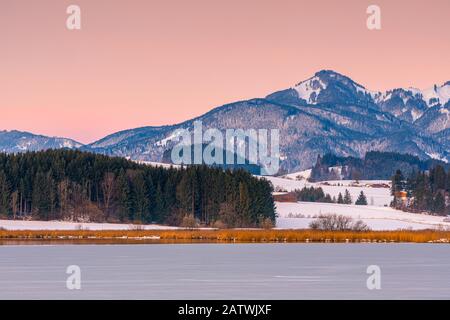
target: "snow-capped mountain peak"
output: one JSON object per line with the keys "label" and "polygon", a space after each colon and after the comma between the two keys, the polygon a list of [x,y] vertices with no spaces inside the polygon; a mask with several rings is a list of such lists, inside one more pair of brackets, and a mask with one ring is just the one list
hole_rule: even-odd
{"label": "snow-capped mountain peak", "polygon": [[[292,88],[296,91],[298,98],[303,100],[308,104],[314,105],[321,103],[337,102],[342,103],[354,103],[358,101],[372,102],[378,104],[382,104],[393,98],[400,99],[403,101],[405,107],[411,99],[411,104],[421,104],[423,102],[428,107],[433,107],[439,105],[443,106],[447,104],[450,99],[450,80],[442,85],[435,85],[431,88],[423,90],[415,88],[399,88],[388,90],[384,92],[372,91],[357,83],[348,77],[331,70],[323,70],[318,72],[312,77],[297,84]],[[416,111],[416,118],[419,115]]]}
{"label": "snow-capped mountain peak", "polygon": [[359,101],[372,102],[374,97],[379,93],[368,90],[363,86],[355,82],[348,77],[331,70],[323,70],[318,72],[312,77],[295,85],[293,88],[297,93],[299,98],[304,100],[309,104],[327,103],[331,102],[346,103],[354,103]]}
{"label": "snow-capped mountain peak", "polygon": [[322,81],[320,77],[314,76],[306,80],[297,84],[294,88],[297,91],[299,98],[305,100],[309,104],[316,104],[318,95],[320,94],[322,90],[326,89],[327,85]]}
{"label": "snow-capped mountain peak", "polygon": [[0,131],[0,152],[6,152],[11,153],[31,151],[36,151],[48,149],[58,149],[62,148],[71,149],[75,149],[79,148],[83,145],[71,139],[56,137],[49,137],[41,135],[37,135],[27,132],[23,132],[15,130],[9,131],[3,130],[5,131]]}
{"label": "snow-capped mountain peak", "polygon": [[432,107],[438,105],[444,106],[450,99],[450,81],[440,86],[434,85],[433,87],[423,90],[416,88],[410,87],[406,89],[400,88],[389,90],[379,95],[375,99],[377,103],[381,103],[390,99],[394,96],[400,97],[403,101],[405,105],[409,99],[422,100],[428,107]]}
{"label": "snow-capped mountain peak", "polygon": [[450,99],[450,81],[443,84],[445,85],[439,86],[436,85],[431,88],[422,91],[422,96],[425,101],[429,106],[433,106],[437,104],[441,104],[443,107]]}
{"label": "snow-capped mountain peak", "polygon": [[[280,132],[280,164],[283,170],[292,171],[305,169],[314,164],[318,154],[333,153],[337,155],[360,157],[369,151],[392,151],[416,155],[422,159],[436,158],[450,161],[450,82],[424,90],[412,88],[401,88],[380,92],[371,91],[346,76],[330,70],[322,70],[305,80],[290,88],[275,92],[263,98],[230,103],[213,109],[200,117],[205,128],[217,128],[221,130],[241,128],[253,128],[257,129],[278,128]],[[192,128],[194,119],[168,126],[135,128],[112,134],[89,145],[82,145],[70,139],[45,137],[17,131],[0,131],[0,152],[19,152],[57,148],[74,148],[137,160],[161,162],[174,143],[172,139],[175,130],[179,128]]]}

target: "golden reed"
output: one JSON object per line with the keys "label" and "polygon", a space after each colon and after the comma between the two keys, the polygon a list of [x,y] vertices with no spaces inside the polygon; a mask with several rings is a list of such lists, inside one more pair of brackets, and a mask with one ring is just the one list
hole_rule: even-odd
{"label": "golden reed", "polygon": [[135,239],[149,240],[150,239],[169,240],[173,242],[284,242],[390,242],[411,242],[418,243],[437,242],[448,243],[450,240],[450,231],[428,230],[415,231],[411,230],[385,231],[370,231],[364,232],[342,231],[296,230],[238,230],[234,229],[214,230],[103,230],[99,231],[89,230],[0,230],[0,239],[33,240],[74,240],[81,239],[86,240],[93,239],[108,239],[112,240]]}

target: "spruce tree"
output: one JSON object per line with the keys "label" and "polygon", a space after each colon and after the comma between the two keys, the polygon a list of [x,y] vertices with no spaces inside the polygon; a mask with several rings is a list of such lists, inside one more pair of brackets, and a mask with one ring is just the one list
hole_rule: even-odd
{"label": "spruce tree", "polygon": [[395,193],[399,191],[403,191],[405,186],[404,181],[405,180],[401,170],[396,170],[396,172],[394,176],[392,178],[391,195],[395,195]]}
{"label": "spruce tree", "polygon": [[250,213],[250,198],[248,188],[246,184],[240,181],[239,186],[239,205],[238,203],[240,219],[242,221],[243,225],[247,225],[251,222]]}
{"label": "spruce tree", "polygon": [[359,195],[357,201],[356,199],[355,205],[367,205],[368,203],[367,204],[367,199],[363,191],[361,191]]}
{"label": "spruce tree", "polygon": [[122,222],[127,221],[132,215],[132,206],[130,194],[130,189],[127,177],[123,169],[119,173],[117,180],[116,180],[118,185],[117,188],[118,189],[117,196],[118,207],[117,218]]}
{"label": "spruce tree", "polygon": [[0,216],[4,216],[4,217],[8,216],[10,205],[10,192],[11,192],[9,183],[6,176],[5,172],[2,170],[0,172]]}
{"label": "spruce tree", "polygon": [[344,204],[344,200],[341,192],[339,192],[337,202],[339,204]]}
{"label": "spruce tree", "polygon": [[435,198],[434,196],[433,211],[439,214],[444,214],[445,212],[445,199],[442,194],[441,192],[437,192]]}
{"label": "spruce tree", "polygon": [[158,222],[162,222],[164,217],[166,216],[166,210],[164,198],[161,187],[161,183],[160,185],[159,183],[156,189],[156,192],[153,205],[153,215],[152,217],[153,221]]}
{"label": "spruce tree", "polygon": [[352,198],[349,191],[346,188],[345,191],[343,201],[344,204],[351,204],[353,203]]}

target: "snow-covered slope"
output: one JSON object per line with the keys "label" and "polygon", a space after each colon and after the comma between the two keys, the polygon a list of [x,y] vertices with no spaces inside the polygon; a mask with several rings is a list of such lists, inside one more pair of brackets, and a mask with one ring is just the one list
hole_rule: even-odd
{"label": "snow-covered slope", "polygon": [[422,95],[426,103],[430,106],[440,103],[441,105],[445,105],[450,99],[450,82],[448,82],[441,86],[434,85],[436,86],[433,87],[425,90],[419,91]]}
{"label": "snow-covered slope", "polygon": [[306,180],[310,178],[312,169],[308,169],[302,171],[290,173],[283,176],[281,177],[284,178],[294,180]]}
{"label": "snow-covered slope", "polygon": [[272,93],[264,97],[231,103],[213,109],[197,118],[169,126],[145,127],[126,130],[114,133],[88,145],[82,145],[70,139],[45,137],[15,131],[11,132],[0,132],[0,152],[18,152],[56,148],[73,148],[137,160],[162,162],[165,155],[177,141],[173,139],[175,130],[182,128],[192,130],[194,120],[202,120],[204,130],[211,128],[222,130],[231,129],[279,129],[280,143],[280,169],[293,172],[310,168],[315,162],[319,154],[331,153],[341,156],[363,157],[367,151],[392,151],[415,155],[422,159],[429,159],[431,154],[436,158],[450,160],[450,81],[427,90],[397,88],[386,92],[375,92],[367,89],[346,76],[331,70],[321,70],[308,79],[286,89]]}
{"label": "snow-covered slope", "polygon": [[0,131],[0,152],[13,153],[31,151],[37,151],[49,149],[58,149],[62,148],[73,149],[80,148],[82,144],[70,139],[57,137],[50,137],[41,135],[37,135],[27,132],[23,132],[14,130],[12,131]]}
{"label": "snow-covered slope", "polygon": [[169,168],[178,168],[182,167],[180,165],[163,163],[159,162],[143,161],[141,161],[137,160],[136,163],[146,165],[152,167],[160,167],[168,169]]}
{"label": "snow-covered slope", "polygon": [[[450,228],[450,223],[443,221],[443,217],[432,216],[428,215],[408,213],[392,209],[387,207],[364,206],[318,203],[305,202],[291,203],[284,203],[276,202],[276,210],[278,215],[276,227],[284,229],[304,229],[309,227],[309,223],[315,219],[318,215],[335,214],[341,214],[362,220],[373,230],[393,230],[410,228],[415,229],[444,228]],[[131,230],[137,228],[148,230],[176,229],[176,227],[171,227],[159,225],[141,225],[137,226],[128,224],[94,223],[83,223],[52,221],[22,221],[0,220],[0,227],[9,230],[81,230]]]}
{"label": "snow-covered slope", "polygon": [[344,194],[346,188],[350,192],[354,202],[362,190],[367,198],[368,203],[377,206],[389,206],[392,199],[389,188],[377,187],[372,187],[379,185],[390,185],[391,182],[387,180],[381,180],[377,181],[371,180],[366,181],[362,179],[357,185],[355,181],[341,180],[343,181],[327,181],[316,183],[312,183],[305,180],[293,180],[276,177],[264,177],[273,184],[275,191],[292,191],[296,189],[301,189],[304,187],[320,187],[327,193],[337,198],[339,193]]}
{"label": "snow-covered slope", "polygon": [[363,86],[355,82],[350,78],[331,70],[323,70],[318,72],[312,77],[295,85],[293,88],[297,93],[299,98],[305,101],[309,104],[328,103],[351,103],[364,102],[366,103],[373,102],[373,97],[378,93],[369,91]]}
{"label": "snow-covered slope", "polygon": [[310,222],[320,215],[335,214],[349,216],[357,220],[362,220],[373,230],[420,229],[450,228],[450,223],[443,221],[443,217],[420,214],[409,213],[387,207],[364,206],[306,202],[290,203],[286,203],[276,202],[276,210],[278,215],[276,228],[291,229],[301,229],[308,228]]}
{"label": "snow-covered slope", "polygon": [[160,162],[164,159],[164,155],[175,143],[172,138],[178,128],[192,129],[194,120],[202,120],[204,130],[214,128],[222,131],[228,129],[279,129],[280,141],[280,168],[289,172],[293,172],[310,168],[315,162],[319,154],[331,153],[341,156],[363,157],[367,151],[390,151],[413,154],[422,159],[429,159],[429,154],[436,155],[440,158],[450,160],[450,141],[445,131],[450,127],[450,120],[446,113],[449,108],[444,105],[448,98],[450,83],[434,87],[430,90],[404,89],[395,89],[384,93],[371,91],[346,76],[330,70],[321,70],[308,79],[289,88],[272,93],[263,98],[235,102],[218,107],[194,119],[170,126],[138,128],[115,133],[83,148],[110,155],[127,157],[131,159]]}
{"label": "snow-covered slope", "polygon": [[370,205],[366,206],[337,204],[333,203],[303,202],[292,203],[288,202],[276,202],[276,211],[278,215],[276,227],[279,228],[298,229],[308,228],[310,222],[314,220],[318,215],[335,214],[349,216],[355,219],[361,219],[373,230],[419,229],[440,228],[450,228],[450,223],[443,221],[443,217],[421,214],[409,213],[394,209],[389,206],[392,199],[389,186],[391,182],[387,180],[361,180],[357,183],[351,180],[329,181],[314,183],[308,182],[305,180],[293,180],[288,178],[274,177],[265,177],[265,179],[271,181],[276,191],[284,190],[291,191],[305,187],[321,188],[332,196],[337,197],[339,193],[344,194],[345,189],[349,190],[354,202],[362,190],[365,194]]}

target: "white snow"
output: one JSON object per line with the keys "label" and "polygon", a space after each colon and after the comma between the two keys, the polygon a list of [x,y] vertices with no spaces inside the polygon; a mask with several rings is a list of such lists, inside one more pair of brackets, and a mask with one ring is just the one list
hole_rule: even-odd
{"label": "white snow", "polygon": [[124,224],[102,223],[79,223],[75,222],[53,221],[33,221],[11,220],[0,220],[0,227],[9,230],[132,230],[137,228],[141,229],[150,230],[177,229],[177,227],[173,227],[160,225],[142,225]]}
{"label": "white snow", "polygon": [[182,134],[181,133],[180,131],[174,131],[168,136],[163,139],[159,140],[160,141],[155,142],[155,145],[159,146],[163,146],[165,147],[169,141],[173,140]]}
{"label": "white snow", "polygon": [[[414,97],[421,97],[430,108],[438,103],[445,105],[450,99],[450,85],[446,85],[438,86],[437,85],[430,88],[423,90],[411,87],[403,90],[411,92]],[[375,101],[379,102],[389,100],[392,96],[392,89],[383,93],[375,95]],[[402,93],[400,97],[401,97],[405,106],[409,98]],[[436,99],[437,101],[433,103],[429,103],[431,99]],[[418,118],[417,115],[413,115],[415,121]]]}
{"label": "white snow", "polygon": [[[327,88],[326,84],[319,78],[321,77],[314,76],[314,77],[299,83],[294,88],[297,92],[299,96],[299,98],[306,100],[309,104],[314,104],[316,103],[316,99],[322,89],[323,90]],[[311,97],[314,92],[315,93],[315,100]],[[313,88],[318,82],[319,86],[315,88]]]}
{"label": "white snow", "polygon": [[[450,99],[450,84],[439,86],[434,86],[431,88],[423,90],[411,87],[403,90],[410,91],[414,97],[422,96],[423,99],[429,107],[433,106],[438,103],[438,102],[430,103],[430,99],[436,99],[442,105],[445,105]],[[314,92],[316,98],[322,90],[326,89],[327,86],[319,77],[315,76],[299,83],[293,87],[297,92],[300,98],[304,99],[310,104],[316,104],[316,100],[311,97]],[[369,90],[357,84],[353,84],[357,92],[370,95],[376,102],[386,101],[392,97],[393,90],[389,90],[384,92],[374,91]],[[404,95],[400,96],[406,106],[409,97]],[[419,116],[416,114],[413,117],[415,121]]]}
{"label": "white snow", "polygon": [[436,153],[429,153],[425,152],[430,158],[442,161],[446,163],[448,163],[448,160],[445,158]]}
{"label": "white snow", "polygon": [[180,168],[180,165],[174,164],[162,163],[158,162],[146,161],[138,160],[134,160],[136,163],[153,167],[174,168]]}
{"label": "white snow", "polygon": [[434,98],[440,100],[438,101],[442,104],[440,105],[445,105],[450,99],[450,85],[445,85],[441,86],[438,86],[430,88],[421,92],[423,96],[424,101],[428,104],[430,99]]}
{"label": "white snow", "polygon": [[412,92],[415,96],[417,95],[421,95],[423,100],[424,100],[429,107],[433,106],[438,103],[438,102],[430,103],[431,98],[432,99],[436,99],[438,100],[441,105],[445,105],[450,99],[450,85],[446,85],[438,86],[437,85],[427,89],[423,90],[411,87],[407,89]]}
{"label": "white snow", "polygon": [[73,141],[67,139],[55,138],[56,139],[62,140],[62,142],[60,142],[60,144],[63,148],[74,149],[72,148],[77,148],[81,146],[83,146],[82,145]]}
{"label": "white snow", "polygon": [[311,174],[312,169],[309,169],[305,170],[288,174],[284,175],[283,178],[294,180],[305,180],[309,178]]}
{"label": "white snow", "polygon": [[369,95],[374,99],[380,94],[380,92],[368,90],[362,86],[357,84],[355,84],[355,87],[358,93],[368,94]]}
{"label": "white snow", "polygon": [[342,171],[343,167],[341,166],[333,166],[328,168],[328,172],[333,172],[337,175],[338,175],[341,180],[342,178]]}
{"label": "white snow", "polygon": [[[318,215],[335,214],[341,214],[362,220],[373,230],[391,230],[412,228],[413,229],[446,228],[450,228],[450,222],[444,222],[442,217],[420,214],[407,213],[387,207],[367,206],[304,202],[292,203],[276,202],[276,211],[278,215],[276,227],[283,229],[303,229],[309,227],[309,223],[315,219]],[[0,227],[9,230],[133,230],[137,228],[148,230],[171,230],[178,228],[174,227],[159,225],[143,225],[100,223],[85,223],[54,221],[40,221],[0,220]],[[289,217],[290,213],[293,217]]]}
{"label": "white snow", "polygon": [[413,121],[415,121],[422,116],[422,113],[414,109],[411,110],[411,115],[413,119]]}
{"label": "white snow", "polygon": [[68,148],[72,148],[73,146],[73,145],[70,141],[66,140],[64,140],[62,145],[64,146],[62,147]]}
{"label": "white snow", "polygon": [[378,103],[384,101],[385,101],[391,98],[392,96],[392,91],[388,91],[381,93],[381,92],[375,96],[374,100]]}
{"label": "white snow", "polygon": [[[305,202],[291,203],[283,202],[276,202],[276,210],[278,215],[276,227],[284,229],[301,229],[308,228],[310,222],[320,215],[335,214],[349,216],[355,219],[364,221],[372,230],[425,229],[450,228],[450,223],[443,221],[444,217],[434,216],[423,214],[408,213],[388,207],[366,206]],[[289,217],[290,213],[292,217]]]}
{"label": "white snow", "polygon": [[354,203],[362,190],[366,196],[368,203],[377,206],[389,206],[392,199],[390,192],[390,188],[372,187],[373,185],[382,184],[390,185],[390,180],[360,180],[358,184],[354,181],[350,180],[344,180],[328,181],[313,183],[309,182],[306,180],[294,180],[277,177],[266,176],[265,178],[271,182],[276,190],[281,190],[292,191],[296,189],[301,189],[304,187],[320,187],[327,193],[332,196],[338,197],[339,192],[344,195],[345,189],[348,189],[352,197]]}
{"label": "white snow", "polygon": [[[389,187],[379,187],[383,185],[390,186],[391,182],[388,180],[361,180],[357,182],[350,180],[341,180],[312,183],[305,180],[293,180],[288,174],[288,178],[272,177],[264,177],[271,182],[277,190],[282,190],[291,191],[305,187],[321,187],[327,193],[337,198],[339,192],[344,194],[345,189],[349,190],[354,202],[355,202],[360,192],[363,191],[370,205],[366,206],[349,205],[330,203],[326,203],[300,202],[296,203],[284,202],[276,202],[277,212],[278,216],[276,224],[277,228],[308,228],[310,222],[315,219],[318,215],[325,214],[340,214],[363,220],[372,230],[391,230],[412,228],[417,229],[437,228],[446,227],[450,228],[450,223],[443,221],[443,217],[421,214],[409,213],[394,209],[389,206],[392,200]],[[289,214],[295,217],[290,218]]]}

